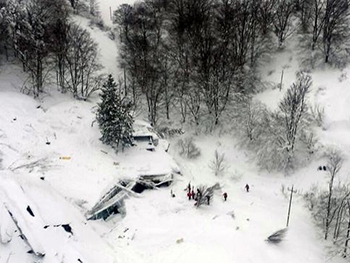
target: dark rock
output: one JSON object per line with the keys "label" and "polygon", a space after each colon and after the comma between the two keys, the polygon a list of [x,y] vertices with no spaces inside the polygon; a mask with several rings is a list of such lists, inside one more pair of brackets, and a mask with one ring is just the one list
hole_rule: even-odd
{"label": "dark rock", "polygon": [[34,217],[35,217],[35,216],[29,205],[28,205],[26,209],[31,216]]}
{"label": "dark rock", "polygon": [[68,224],[63,224],[61,225],[65,231],[72,234],[73,235],[72,229],[70,225]]}

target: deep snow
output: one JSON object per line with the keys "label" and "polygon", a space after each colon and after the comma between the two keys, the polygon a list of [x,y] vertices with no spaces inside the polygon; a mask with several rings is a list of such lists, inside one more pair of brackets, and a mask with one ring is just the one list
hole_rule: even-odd
{"label": "deep snow", "polygon": [[[151,263],[170,262],[238,262],[242,263],[255,262],[267,263],[276,262],[294,263],[299,262],[319,263],[324,262],[340,263],[346,261],[338,257],[330,257],[320,231],[314,224],[301,195],[314,184],[325,185],[326,174],[316,169],[326,161],[320,158],[290,176],[260,171],[248,153],[238,147],[238,142],[230,135],[202,135],[194,138],[202,153],[198,159],[189,161],[177,155],[176,138],[171,141],[170,153],[181,168],[182,176],[176,176],[174,184],[167,188],[145,192],[138,196],[133,196],[126,200],[126,216],[117,215],[106,221],[86,221],[84,214],[116,180],[135,175],[151,163],[163,163],[168,156],[154,158],[144,149],[133,148],[117,154],[99,141],[100,134],[94,119],[98,97],[94,96],[90,102],[77,101],[56,91],[53,86],[38,101],[19,92],[24,78],[19,67],[1,62],[0,71],[0,200],[0,238],[11,243],[0,244],[0,263],[17,262],[75,262],[79,259],[84,262],[147,262]],[[342,71],[326,69],[312,72],[313,86],[309,97],[310,101],[324,106],[326,115],[324,127],[316,129],[321,148],[330,145],[338,147],[348,154],[350,143],[349,105],[350,92],[347,88],[349,80],[345,77],[349,68]],[[293,47],[284,51],[275,55],[263,73],[266,80],[279,84],[281,69],[285,68],[283,91],[268,89],[255,98],[275,110],[285,91],[294,80],[298,61]],[[100,46],[101,61],[105,67],[104,72],[118,74],[116,45],[105,32],[89,27],[87,19],[75,18],[83,26],[88,29]],[[202,184],[212,185],[219,182],[223,189],[216,192],[211,205],[195,208],[193,201],[189,201],[184,190],[189,182],[195,186]],[[281,191],[294,185],[298,192],[293,199],[289,230],[285,241],[278,245],[268,244],[265,240],[272,232],[285,227],[288,207],[288,191]],[[6,209],[10,209],[23,225],[23,229],[29,228],[33,230],[32,242],[47,254],[41,259],[27,253],[29,248],[20,237]],[[216,150],[225,154],[228,166],[223,176],[215,177],[209,166]],[[100,3],[101,11],[107,22],[110,7],[119,1],[106,1]],[[347,181],[350,163],[346,160],[340,174],[343,181]],[[70,224],[73,234],[64,231],[60,224]],[[36,217],[31,216],[25,209],[29,204]],[[228,192],[228,202],[223,202],[222,192]],[[248,194],[243,187],[247,182],[251,186]],[[170,189],[176,194],[175,198],[170,197]],[[188,130],[184,136],[192,133]]]}

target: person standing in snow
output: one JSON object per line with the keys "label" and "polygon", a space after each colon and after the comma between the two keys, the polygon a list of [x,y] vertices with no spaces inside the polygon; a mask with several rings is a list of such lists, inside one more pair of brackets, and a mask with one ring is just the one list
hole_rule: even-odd
{"label": "person standing in snow", "polygon": [[249,185],[247,183],[245,186],[246,191],[249,192]]}
{"label": "person standing in snow", "polygon": [[202,198],[202,194],[200,190],[197,188],[197,200],[200,200]]}
{"label": "person standing in snow", "polygon": [[226,192],[224,194],[223,192],[224,201],[226,201],[228,196]]}
{"label": "person standing in snow", "polygon": [[188,192],[191,192],[191,184],[189,183],[187,187]]}
{"label": "person standing in snow", "polygon": [[195,200],[195,196],[194,187],[192,187],[191,195],[193,200]]}
{"label": "person standing in snow", "polygon": [[210,205],[210,196],[208,195],[206,196],[207,200],[207,204]]}
{"label": "person standing in snow", "polygon": [[187,195],[189,199],[190,201],[191,199],[191,193],[192,192],[188,191]]}

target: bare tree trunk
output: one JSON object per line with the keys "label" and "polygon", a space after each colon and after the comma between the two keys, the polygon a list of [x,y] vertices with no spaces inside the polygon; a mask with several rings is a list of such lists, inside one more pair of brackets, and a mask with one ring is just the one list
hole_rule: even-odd
{"label": "bare tree trunk", "polygon": [[5,43],[4,48],[6,57],[6,61],[10,60],[9,59],[7,46]]}
{"label": "bare tree trunk", "polygon": [[349,7],[348,0],[326,0],[326,7],[324,20],[323,37],[324,52],[325,58],[325,63],[329,63],[330,56],[332,51],[332,47],[334,44],[335,39],[344,42],[346,38],[346,33],[344,36],[343,30],[347,27],[349,15],[348,11]]}
{"label": "bare tree trunk", "polygon": [[350,204],[348,200],[347,202],[348,211],[349,215],[347,229],[347,233],[344,246],[343,257],[345,258],[347,256],[347,252],[348,244],[350,237]]}
{"label": "bare tree trunk", "polygon": [[330,219],[331,207],[331,203],[333,191],[333,187],[334,177],[333,175],[330,180],[329,186],[329,190],[327,202],[327,212],[325,226],[325,240],[327,240],[328,236],[329,229],[331,221]]}
{"label": "bare tree trunk", "polygon": [[336,221],[334,229],[333,239],[335,240],[339,237],[339,233],[341,225],[341,222],[343,217],[344,203],[343,199],[338,210],[337,217],[336,216]]}
{"label": "bare tree trunk", "polygon": [[319,37],[324,27],[324,17],[321,16],[321,13],[324,7],[324,1],[317,0],[313,0],[313,13],[312,11],[313,17],[313,25],[312,44],[311,49],[314,50],[315,50]]}
{"label": "bare tree trunk", "polygon": [[282,0],[277,3],[275,14],[274,24],[275,28],[275,33],[278,38],[279,42],[279,47],[283,46],[285,40],[290,33],[291,24],[291,17],[294,10],[294,5],[292,1],[290,0]]}
{"label": "bare tree trunk", "polygon": [[333,151],[328,158],[327,170],[330,176],[329,184],[328,185],[329,191],[327,201],[327,212],[325,220],[325,240],[327,240],[331,221],[332,221],[333,217],[331,217],[331,208],[332,210],[331,203],[333,195],[333,189],[334,179],[337,173],[338,173],[342,166],[342,162],[343,160],[339,153],[335,151]]}

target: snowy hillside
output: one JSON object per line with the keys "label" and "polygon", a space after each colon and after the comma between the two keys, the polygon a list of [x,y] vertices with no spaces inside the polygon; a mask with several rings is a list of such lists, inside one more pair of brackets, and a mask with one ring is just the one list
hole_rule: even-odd
{"label": "snowy hillside", "polygon": [[[0,263],[69,263],[73,262],[104,263],[176,263],[199,262],[203,263],[222,262],[297,263],[301,262],[316,263],[346,263],[348,259],[330,255],[327,249],[329,243],[324,241],[321,229],[317,228],[302,195],[315,184],[326,189],[326,172],[316,170],[318,166],[325,165],[326,159],[318,158],[291,175],[261,171],[249,153],[240,147],[240,143],[231,134],[221,133],[195,135],[194,131],[188,130],[170,140],[169,154],[159,150],[157,154],[135,147],[116,154],[113,149],[101,143],[99,127],[95,121],[96,103],[100,100],[96,93],[89,101],[75,100],[70,96],[56,91],[56,87],[48,87],[39,99],[35,99],[20,92],[25,76],[15,61],[5,63],[5,59],[0,59],[0,156]],[[315,131],[319,139],[318,148],[322,149],[333,145],[347,154],[338,180],[348,183],[350,164],[350,95],[348,75],[349,67],[343,70],[325,69],[312,72],[313,86],[308,98],[312,104],[319,104],[325,106],[325,118],[324,127],[320,127]],[[145,191],[140,194],[131,194],[125,201],[125,215],[114,215],[105,220],[86,220],[86,214],[106,192],[119,180],[133,179],[142,171],[162,169],[162,165],[172,162],[174,158],[181,170],[181,175],[175,175],[174,182],[170,186]],[[277,109],[279,102],[294,79],[299,66],[298,54],[290,47],[275,55],[263,70],[263,80],[279,84],[282,68],[285,67],[283,89],[267,89],[254,98],[262,102],[270,109]],[[74,20],[89,31],[99,45],[100,62],[106,67],[102,71],[116,75],[120,72],[117,66],[117,48],[106,32],[89,26],[87,19],[76,16]],[[216,191],[210,205],[196,208],[194,200],[188,200],[186,188],[189,183],[195,187],[220,183],[221,189]],[[179,156],[178,139],[192,134],[201,153],[199,158],[191,160]],[[279,244],[267,243],[267,237],[276,231],[286,227],[290,189],[292,185],[298,191],[294,194],[288,231],[285,239]],[[222,175],[216,177],[210,167],[215,151],[225,154],[226,168]],[[100,9],[105,21],[109,26],[109,8],[115,9],[122,1],[100,0]],[[227,201],[223,201],[223,192],[229,193]],[[251,186],[248,193],[245,188],[246,183]],[[20,238],[25,231],[27,240]]]}

